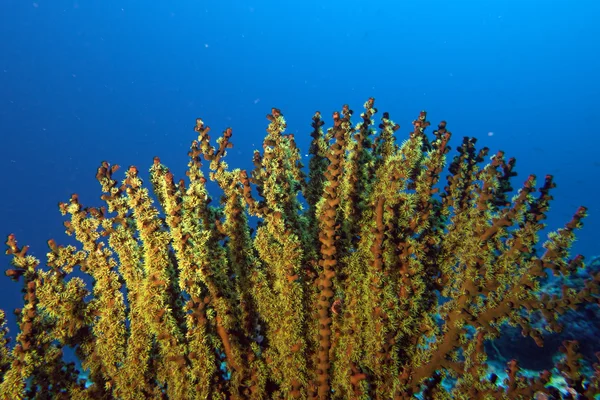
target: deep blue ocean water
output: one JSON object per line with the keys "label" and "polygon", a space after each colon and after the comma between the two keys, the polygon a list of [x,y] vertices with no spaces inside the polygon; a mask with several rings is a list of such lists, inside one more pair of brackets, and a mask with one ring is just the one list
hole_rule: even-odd
{"label": "deep blue ocean water", "polygon": [[[478,136],[479,145],[517,157],[517,186],[530,174],[553,174],[558,185],[547,225],[554,230],[567,222],[580,204],[590,209],[574,251],[589,258],[600,253],[598,237],[600,230],[600,160],[599,147],[600,72],[600,1],[390,1],[385,2],[343,1],[191,1],[161,2],[123,1],[1,0],[0,9],[0,236],[15,233],[20,245],[31,245],[30,254],[45,258],[47,238],[68,244],[57,205],[77,192],[83,204],[101,206],[95,172],[102,159],[124,166],[137,165],[145,175],[156,154],[179,177],[184,177],[189,143],[195,138],[194,119],[201,116],[215,133],[232,126],[234,147],[227,158],[231,167],[251,168],[252,150],[261,145],[271,107],[280,107],[304,154],[308,150],[311,116],[319,109],[327,118],[346,102],[359,113],[365,100],[373,96],[380,111],[387,111],[402,128],[396,133],[399,141],[413,129],[411,123],[424,108],[433,126],[444,118],[453,134],[452,148],[456,148],[463,136]],[[0,276],[0,305],[14,322],[11,310],[22,304],[18,285]],[[3,271],[8,266],[9,256],[0,260]]]}

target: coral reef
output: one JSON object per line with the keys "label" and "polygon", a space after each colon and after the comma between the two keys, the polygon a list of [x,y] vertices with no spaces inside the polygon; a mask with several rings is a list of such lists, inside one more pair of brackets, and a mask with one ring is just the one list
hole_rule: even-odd
{"label": "coral reef", "polygon": [[[307,177],[293,135],[285,133],[286,123],[280,110],[272,109],[262,152],[254,151],[253,172],[228,168],[224,158],[232,145],[232,129],[226,129],[213,147],[204,121],[196,120],[197,139],[191,145],[186,181],[177,181],[157,157],[149,171],[153,194],[144,185],[136,167],[128,167],[122,182],[115,177],[118,167],[103,161],[96,176],[102,187],[104,207],[84,207],[76,194],[60,206],[67,231],[81,246],[59,246],[51,239],[45,267],[10,235],[6,242],[13,266],[5,274],[23,283],[24,307],[17,311],[19,331],[11,348],[5,330],[0,340],[0,398],[136,399],[151,398],[189,399],[346,398],[368,399],[451,398],[546,398],[563,396],[551,383],[551,372],[525,378],[515,360],[508,364],[506,380],[488,373],[484,343],[498,337],[504,324],[520,327],[524,339],[543,344],[543,330],[561,331],[558,317],[568,309],[599,300],[600,273],[590,276],[579,290],[565,285],[558,295],[540,295],[540,280],[550,274],[570,277],[584,264],[581,256],[570,258],[568,251],[587,211],[582,206],[564,228],[550,234],[542,249],[537,247],[555,183],[548,175],[538,190],[532,175],[510,200],[515,161],[498,152],[485,164],[488,148],[477,150],[474,139],[464,138],[448,167],[448,178],[442,182],[451,135],[442,121],[428,138],[426,113],[421,111],[412,131],[400,145],[394,140],[399,127],[385,112],[374,130],[374,99],[368,99],[355,127],[349,106],[333,114],[333,126],[324,133],[321,113],[315,113]],[[573,397],[591,398],[600,391],[600,366],[584,375],[576,342],[564,342],[564,358],[556,367],[566,380]],[[219,205],[211,205],[201,162],[209,162],[209,178],[223,190]],[[81,364],[66,363],[63,351],[72,347]],[[77,369],[88,372],[82,380]],[[251,217],[259,221],[252,230]]]}

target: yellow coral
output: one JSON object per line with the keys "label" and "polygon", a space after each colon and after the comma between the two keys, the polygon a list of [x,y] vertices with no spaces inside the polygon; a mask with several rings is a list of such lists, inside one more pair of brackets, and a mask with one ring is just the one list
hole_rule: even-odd
{"label": "yellow coral", "polygon": [[[530,313],[541,312],[551,330],[558,329],[557,315],[580,303],[597,301],[599,276],[586,283],[586,289],[564,289],[562,296],[549,303],[537,295],[539,280],[549,268],[556,274],[571,275],[581,264],[581,258],[568,259],[568,251],[586,211],[581,207],[566,227],[550,235],[541,258],[535,251],[554,183],[547,176],[537,197],[532,176],[509,202],[514,163],[499,152],[482,168],[487,149],[475,150],[475,140],[465,138],[448,166],[450,174],[444,188],[441,182],[451,137],[443,121],[429,138],[427,114],[421,111],[408,137],[398,146],[395,139],[399,126],[384,112],[378,132],[373,128],[377,111],[372,98],[365,103],[360,123],[351,123],[352,111],[347,105],[333,115],[333,126],[324,133],[320,112],[313,116],[308,180],[293,135],[285,134],[286,122],[280,110],[272,108],[262,153],[254,152],[254,171],[229,170],[225,158],[234,131],[228,127],[212,147],[205,122],[197,118],[187,171],[189,182],[176,182],[172,173],[156,157],[149,173],[153,194],[144,186],[136,167],[129,167],[122,182],[115,180],[118,167],[103,161],[97,173],[106,207],[82,207],[76,194],[59,208],[69,219],[64,226],[81,243],[81,249],[59,246],[50,240],[46,269],[10,236],[6,242],[13,266],[6,274],[24,283],[25,305],[19,312],[17,343],[9,349],[4,335],[0,340],[0,399],[34,398],[38,394],[84,398],[262,399],[267,398],[411,398],[417,393],[434,398],[531,398],[536,392],[549,393],[549,377],[521,378],[516,363],[511,363],[506,388],[487,378],[483,340],[496,338],[504,321],[517,326],[541,344],[541,334],[528,322]],[[211,206],[201,162],[209,161],[209,178],[218,184],[223,194],[220,206]],[[74,347],[88,378],[82,382],[75,367],[62,359],[62,348]],[[579,355],[569,343],[563,368],[575,368]],[[91,291],[73,271],[76,266],[94,279]],[[592,383],[580,392],[589,397],[599,392],[597,378],[590,377]],[[441,384],[445,377],[458,378],[451,390]],[[260,220],[253,234],[249,216]],[[4,326],[4,314],[0,312],[0,327]]]}

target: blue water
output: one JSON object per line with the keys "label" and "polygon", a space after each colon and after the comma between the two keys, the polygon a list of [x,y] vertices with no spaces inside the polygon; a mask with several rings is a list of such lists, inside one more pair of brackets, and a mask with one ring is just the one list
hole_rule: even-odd
{"label": "blue water", "polygon": [[[548,223],[552,229],[564,225],[579,205],[586,205],[590,212],[574,250],[588,258],[599,253],[597,236],[600,229],[600,167],[598,117],[600,106],[599,1],[555,0],[544,5],[536,1],[389,1],[367,6],[365,1],[182,1],[173,2],[1,0],[0,9],[0,234],[15,233],[20,244],[31,244],[30,253],[44,259],[49,237],[68,244],[57,205],[76,191],[85,205],[101,205],[99,187],[94,175],[102,159],[125,166],[135,164],[145,173],[156,154],[179,177],[183,177],[195,119],[200,116],[217,133],[231,125],[234,145],[227,160],[232,167],[251,168],[251,151],[260,146],[271,107],[280,107],[299,146],[307,152],[312,114],[320,109],[326,117],[347,102],[357,112],[368,97],[373,96],[380,111],[388,111],[401,126],[400,139],[412,129],[411,122],[423,108],[434,125],[446,118],[455,148],[463,136],[475,136],[494,152],[501,149],[518,158],[516,184],[521,184],[529,173],[554,175],[558,184]],[[21,304],[19,286],[0,276],[0,307],[9,311]],[[10,258],[2,257],[0,264],[4,270]]]}

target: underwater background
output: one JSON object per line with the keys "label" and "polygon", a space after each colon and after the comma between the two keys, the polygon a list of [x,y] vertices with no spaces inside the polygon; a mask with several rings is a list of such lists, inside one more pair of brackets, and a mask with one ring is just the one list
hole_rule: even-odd
{"label": "underwater background", "polygon": [[[356,110],[370,97],[402,127],[395,133],[400,142],[407,136],[419,111],[426,110],[433,125],[445,119],[454,135],[450,145],[455,149],[463,136],[473,136],[493,153],[500,149],[517,159],[518,185],[532,172],[541,180],[545,174],[553,174],[557,183],[547,225],[553,230],[563,226],[581,204],[590,209],[573,251],[584,255],[588,261],[600,254],[598,236],[600,229],[600,141],[597,132],[600,102],[599,1],[419,1],[403,2],[325,1],[188,1],[166,2],[118,1],[1,1],[0,8],[0,234],[15,233],[21,245],[31,245],[29,253],[44,260],[49,238],[68,244],[57,203],[77,193],[84,204],[100,205],[99,185],[94,176],[101,161],[138,166],[144,179],[155,155],[180,178],[185,172],[189,143],[197,137],[192,127],[199,116],[217,133],[232,126],[234,146],[227,160],[232,168],[250,168],[253,150],[261,146],[271,106],[281,109],[302,153],[308,153],[311,116],[319,109],[329,125],[331,113],[347,103]],[[15,332],[13,309],[23,303],[19,286],[3,276],[0,280],[0,308],[7,310],[11,331]],[[2,257],[2,270],[9,265],[9,257]]]}

